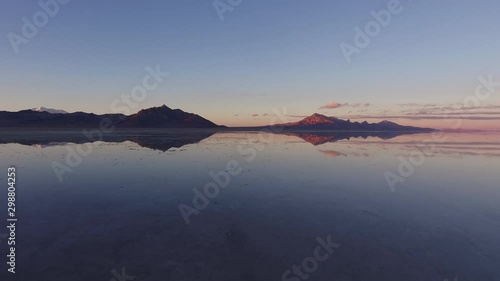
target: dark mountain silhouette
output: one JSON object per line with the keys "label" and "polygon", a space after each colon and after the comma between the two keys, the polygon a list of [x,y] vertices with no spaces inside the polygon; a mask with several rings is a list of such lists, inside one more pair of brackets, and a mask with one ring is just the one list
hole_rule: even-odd
{"label": "dark mountain silhouette", "polygon": [[276,126],[284,128],[284,131],[299,131],[308,130],[313,131],[317,130],[321,131],[326,130],[330,131],[351,132],[429,132],[434,131],[434,129],[400,125],[386,120],[378,123],[358,122],[352,122],[349,120],[345,120],[333,117],[330,117],[316,113],[308,117],[307,117],[300,121],[296,122],[277,125]]}
{"label": "dark mountain silhouette", "polygon": [[127,128],[215,128],[219,126],[208,120],[196,114],[185,112],[179,109],[171,109],[165,105],[159,107],[155,107],[139,111],[137,114],[133,114],[117,124],[118,127]]}
{"label": "dark mountain silhouette", "polygon": [[[220,129],[226,127],[217,125],[210,121],[196,114],[185,112],[179,109],[171,109],[165,105],[142,110],[135,114],[128,116],[121,114],[110,114],[98,115],[91,113],[78,112],[65,114],[42,111],[25,110],[17,112],[12,112],[0,111],[0,128],[14,128],[18,129],[27,128],[47,129],[51,128],[58,129],[99,128],[101,122],[106,121],[106,127],[113,125],[120,129],[126,129],[141,128],[145,129],[156,128],[194,128],[203,129],[216,128]],[[329,117],[316,113],[298,122],[276,125],[274,126],[283,127],[285,131],[327,131],[350,132],[430,132],[435,129],[404,126],[388,121],[383,121],[378,123],[358,122],[354,122],[333,117]],[[246,129],[252,129],[257,130],[267,127],[253,127],[251,128],[230,128],[231,130]]]}
{"label": "dark mountain silhouette", "polygon": [[20,128],[24,127],[31,128],[45,128],[49,127],[54,128],[88,128],[99,127],[99,124],[103,119],[108,118],[111,122],[116,123],[127,117],[121,114],[112,114],[98,115],[91,113],[80,112],[63,114],[59,113],[51,113],[44,111],[23,110],[18,112],[10,112],[0,111],[0,127],[11,127]]}
{"label": "dark mountain silhouette", "polygon": [[24,110],[17,112],[12,112],[0,111],[0,127],[7,128],[63,128],[67,129],[80,128],[99,128],[100,124],[103,120],[114,125],[118,128],[218,128],[219,126],[208,120],[198,115],[185,112],[179,109],[171,109],[165,105],[143,110],[135,114],[128,116],[121,114],[110,114],[98,115],[91,113],[80,112],[63,114],[43,111]]}

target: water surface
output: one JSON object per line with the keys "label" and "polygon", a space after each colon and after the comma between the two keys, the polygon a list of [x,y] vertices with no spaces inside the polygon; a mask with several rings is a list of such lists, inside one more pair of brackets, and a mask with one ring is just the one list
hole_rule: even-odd
{"label": "water surface", "polygon": [[[18,235],[17,280],[107,280],[113,279],[112,269],[121,272],[122,268],[137,280],[282,280],[283,273],[312,256],[320,238],[330,237],[339,247],[308,276],[308,280],[409,280],[451,280],[456,276],[461,280],[500,280],[500,163],[500,135],[491,133],[471,134],[444,134],[433,140],[429,134],[353,138],[344,135],[311,133],[263,134],[257,132],[123,133],[115,137],[92,143],[61,132],[38,134],[0,133],[1,186],[5,192],[7,167],[13,165],[18,169]],[[228,163],[237,163],[242,172],[231,176],[227,185],[186,223],[179,209],[180,203],[193,207],[194,188],[201,190],[213,180],[210,174],[226,171]],[[79,145],[90,145],[92,151],[59,180],[53,168],[55,162],[67,165],[66,157]],[[385,175],[390,172],[401,177],[398,169],[402,162],[422,155],[412,174],[406,176],[391,189]],[[3,254],[7,250],[3,240],[0,247]]]}

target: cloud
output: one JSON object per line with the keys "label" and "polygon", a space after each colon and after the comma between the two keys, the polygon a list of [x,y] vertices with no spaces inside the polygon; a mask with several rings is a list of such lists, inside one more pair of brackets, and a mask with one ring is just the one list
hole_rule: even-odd
{"label": "cloud", "polygon": [[436,104],[419,104],[413,103],[409,104],[398,104],[398,106],[405,107],[417,107],[403,110],[403,112],[414,114],[436,114],[439,112],[443,112],[445,113],[461,111],[460,112],[479,110],[495,110],[500,109],[500,105],[493,105],[471,106],[465,106],[459,103],[447,104],[440,105]]}
{"label": "cloud", "polygon": [[420,104],[418,103],[401,103],[396,105],[399,105],[397,106],[412,107],[422,107],[437,106],[437,104],[431,103]]}
{"label": "cloud", "polygon": [[349,116],[343,116],[343,118],[350,119],[397,119],[420,120],[455,120],[459,119],[468,120],[500,120],[500,116],[472,116],[440,115],[384,115],[353,115]]}
{"label": "cloud", "polygon": [[370,103],[356,103],[354,104],[346,104],[347,106],[354,107],[366,107],[370,106]]}
{"label": "cloud", "polygon": [[341,156],[342,156],[346,157],[347,155],[347,154],[331,150],[317,150],[322,153],[326,156],[331,158],[335,158]]}
{"label": "cloud", "polygon": [[320,107],[319,109],[333,109],[338,108],[349,105],[346,103],[342,104],[337,102],[332,102],[327,104],[326,104]]}
{"label": "cloud", "polygon": [[438,112],[430,113],[423,111],[421,111],[414,114],[412,115],[427,115],[427,114],[439,116],[451,116],[453,115],[458,116],[477,115],[500,115],[500,112],[492,111],[480,111],[470,112],[466,111],[446,112]]}
{"label": "cloud", "polygon": [[465,107],[459,104],[452,104],[440,106],[429,104],[430,107],[425,107],[418,109],[402,111],[402,114],[392,114],[395,115],[400,115],[408,119],[456,119],[479,120],[498,120],[500,117],[500,111],[497,110],[500,106],[496,105],[488,105],[469,107]]}
{"label": "cloud", "polygon": [[258,114],[253,114],[252,117],[258,117],[260,115]]}
{"label": "cloud", "polygon": [[353,103],[355,104],[344,103],[333,102],[326,104],[319,108],[320,109],[333,109],[343,107],[354,107],[352,108],[366,107],[370,106],[370,103]]}
{"label": "cloud", "polygon": [[261,116],[268,116],[270,114],[266,113]]}
{"label": "cloud", "polygon": [[419,120],[455,120],[459,119],[468,120],[500,120],[500,105],[483,105],[467,107],[462,104],[458,103],[441,104],[441,105],[429,103],[425,104],[410,103],[406,104],[398,104],[397,106],[390,109],[382,110],[378,110],[369,114],[366,112],[367,108],[357,109],[357,114],[346,114],[342,116],[343,118],[356,119],[396,119]]}

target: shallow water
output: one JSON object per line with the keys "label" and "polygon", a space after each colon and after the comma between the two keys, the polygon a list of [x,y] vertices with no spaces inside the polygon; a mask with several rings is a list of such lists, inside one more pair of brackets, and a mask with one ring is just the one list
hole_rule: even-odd
{"label": "shallow water", "polygon": [[[181,134],[158,133],[87,143],[49,134],[44,137],[0,135],[1,186],[6,194],[7,167],[17,167],[17,280],[111,280],[124,269],[130,280],[142,281],[151,280],[304,280],[306,276],[310,280],[430,280],[500,280],[500,135],[491,133],[471,134],[460,133],[439,135],[425,134],[355,138],[330,134],[266,134],[255,132],[221,132],[223,133]],[[196,201],[201,209],[193,205],[194,189],[203,192],[206,185],[212,183],[220,190],[210,198]],[[329,237],[337,245],[331,253],[319,247],[324,261],[313,260],[321,238],[326,241]],[[66,156],[79,147],[75,142],[91,150],[88,155],[80,155],[81,163],[67,161]],[[179,208],[180,203],[197,210],[185,220]],[[53,167],[55,162],[72,169],[59,177]],[[391,188],[385,176],[388,172],[400,178]],[[7,251],[5,241],[0,242],[2,257]],[[220,176],[230,163],[232,174]],[[219,175],[219,184],[210,176],[211,172]],[[300,272],[294,270],[293,265],[301,266]],[[6,207],[0,210],[6,217]]]}

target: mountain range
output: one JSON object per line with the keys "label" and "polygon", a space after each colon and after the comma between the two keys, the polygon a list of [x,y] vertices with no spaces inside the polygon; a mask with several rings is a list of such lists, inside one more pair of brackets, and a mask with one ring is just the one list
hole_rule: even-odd
{"label": "mountain range", "polygon": [[171,109],[165,105],[142,110],[135,114],[127,116],[122,114],[108,114],[98,115],[91,113],[78,112],[72,113],[51,113],[45,110],[24,110],[17,112],[12,112],[0,111],[0,127],[7,128],[66,128],[70,129],[79,128],[98,128],[101,120],[107,119],[118,128],[219,128],[220,126],[196,114],[185,112],[179,109]]}
{"label": "mountain range", "polygon": [[[17,112],[0,111],[0,128],[53,128],[64,129],[87,128],[98,128],[100,123],[104,119],[108,119],[112,124],[118,128],[202,128],[221,129],[226,127],[216,124],[196,114],[185,112],[179,109],[172,109],[163,104],[163,106],[146,109],[139,111],[138,113],[126,116],[122,114],[108,114],[98,115],[91,113],[78,112],[70,113],[60,110],[49,109],[43,107],[30,110],[24,110]],[[358,122],[331,117],[316,113],[297,122],[275,125],[283,128],[285,132],[302,131],[330,131],[353,132],[429,132],[434,129],[408,126],[403,126],[386,120],[378,123]],[[244,128],[247,129],[257,129],[266,127]]]}
{"label": "mountain range", "polygon": [[318,131],[340,131],[363,132],[385,132],[389,131],[396,132],[427,132],[434,131],[434,129],[400,125],[396,123],[385,120],[378,123],[358,122],[352,122],[349,120],[345,120],[334,117],[330,117],[316,113],[297,122],[282,124],[276,126],[282,126],[285,131],[301,131],[305,130]]}

